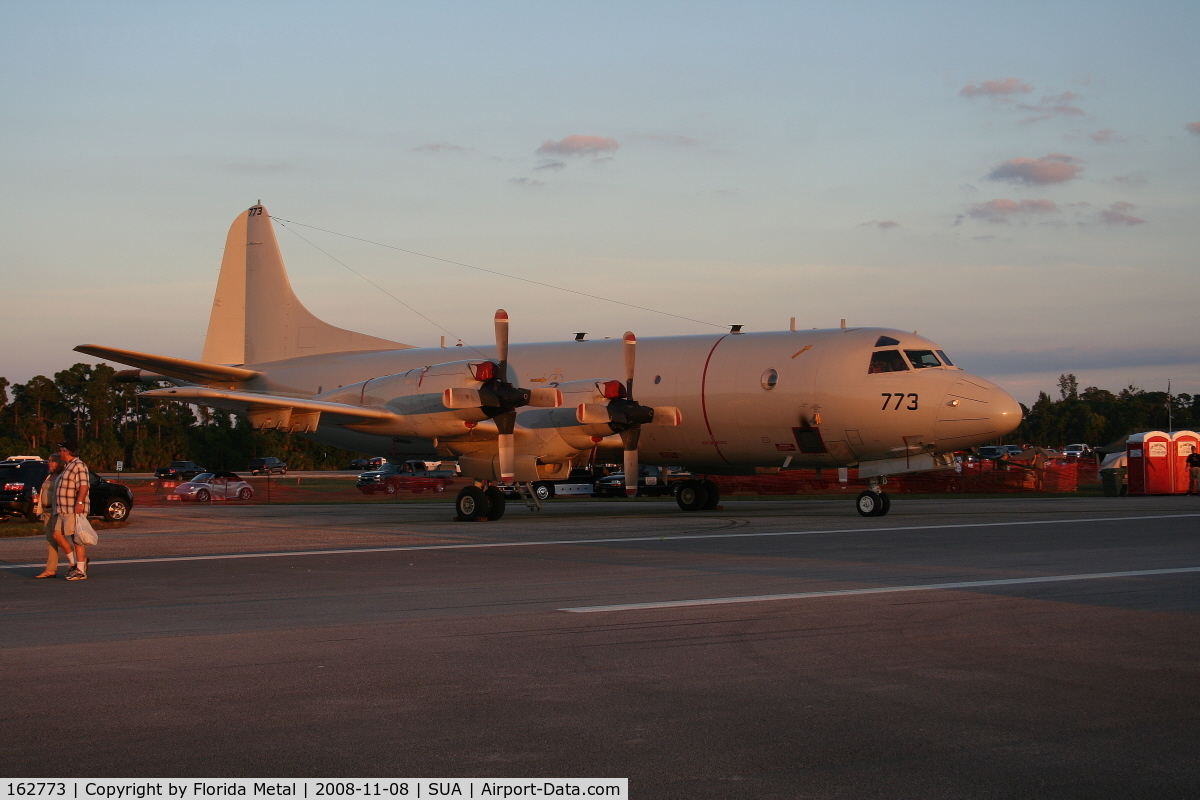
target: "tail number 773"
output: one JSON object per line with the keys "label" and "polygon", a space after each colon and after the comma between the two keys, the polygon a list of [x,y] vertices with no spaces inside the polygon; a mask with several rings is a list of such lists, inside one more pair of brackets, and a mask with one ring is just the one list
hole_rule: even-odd
{"label": "tail number 773", "polygon": [[914,393],[907,394],[899,393],[880,393],[884,399],[882,409],[886,411],[889,407],[889,403],[893,403],[892,410],[899,410],[906,399],[911,399],[910,403],[902,407],[907,410],[918,410],[918,395]]}

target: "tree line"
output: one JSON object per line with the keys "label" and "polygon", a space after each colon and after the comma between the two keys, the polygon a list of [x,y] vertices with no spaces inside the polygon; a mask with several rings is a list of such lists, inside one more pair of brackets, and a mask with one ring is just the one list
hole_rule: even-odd
{"label": "tree line", "polygon": [[1196,430],[1200,423],[1200,395],[1193,396],[1187,393],[1171,394],[1165,391],[1147,391],[1131,385],[1116,393],[1092,386],[1079,390],[1076,375],[1063,373],[1058,380],[1059,398],[1055,399],[1043,391],[1032,407],[1021,406],[1025,414],[1021,427],[1005,438],[1004,443],[1029,444],[1058,448],[1075,443],[1098,445],[1110,444],[1131,433],[1150,430]]}
{"label": "tree line", "polygon": [[[83,460],[97,470],[112,471],[120,460],[127,471],[148,471],[174,460],[191,460],[212,469],[245,470],[250,458],[276,456],[295,469],[340,469],[361,455],[310,441],[298,435],[253,430],[245,418],[205,408],[141,398],[141,393],[157,386],[115,381],[115,370],[107,364],[91,365],[79,363],[50,377],[39,375],[20,385],[0,376],[0,455],[48,455],[57,443],[70,438],[80,442]],[[1149,392],[1130,385],[1116,393],[1092,386],[1080,391],[1075,375],[1060,375],[1058,400],[1043,391],[1031,408],[1023,405],[1024,421],[1003,443],[1030,444],[1059,448],[1071,443],[1108,444],[1132,432],[1156,429],[1196,429],[1200,424],[1200,395]]]}
{"label": "tree line", "polygon": [[13,384],[0,376],[0,457],[14,455],[49,455],[59,442],[70,439],[80,442],[82,460],[95,470],[113,471],[120,460],[126,471],[147,472],[175,460],[191,460],[209,469],[245,471],[251,458],[274,456],[286,462],[291,469],[342,469],[361,455],[276,431],[255,431],[245,418],[215,410],[140,397],[143,392],[161,385],[114,381],[116,370],[107,364],[91,365],[79,363],[50,377],[39,375],[22,384]]}

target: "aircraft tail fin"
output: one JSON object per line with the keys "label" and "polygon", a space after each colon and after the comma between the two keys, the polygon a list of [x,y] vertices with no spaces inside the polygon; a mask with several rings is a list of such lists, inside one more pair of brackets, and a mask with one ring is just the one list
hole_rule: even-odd
{"label": "aircraft tail fin", "polygon": [[412,346],[339,328],[322,321],[307,310],[294,293],[288,278],[270,217],[260,203],[240,214],[230,228],[222,262],[201,361],[214,364],[255,364],[309,355],[354,351],[406,349]]}

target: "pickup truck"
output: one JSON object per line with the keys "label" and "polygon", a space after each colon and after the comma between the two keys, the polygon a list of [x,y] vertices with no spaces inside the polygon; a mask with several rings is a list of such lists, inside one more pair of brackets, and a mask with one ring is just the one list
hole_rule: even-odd
{"label": "pickup truck", "polygon": [[444,492],[447,486],[453,484],[456,473],[453,469],[428,469],[427,461],[411,460],[399,465],[391,463],[385,463],[378,469],[360,473],[356,486],[363,494],[385,493],[390,495],[402,490],[419,494],[425,491]]}

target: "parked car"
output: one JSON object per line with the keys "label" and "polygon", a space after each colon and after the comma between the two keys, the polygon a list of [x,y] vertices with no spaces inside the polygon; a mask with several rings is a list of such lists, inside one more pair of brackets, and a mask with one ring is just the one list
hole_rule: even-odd
{"label": "parked car", "polygon": [[1006,450],[1009,456],[1016,456],[1021,454],[1024,452],[1024,448],[1020,446],[1014,445],[1003,445],[1002,447]]}
{"label": "parked car", "polygon": [[386,462],[378,469],[361,473],[355,487],[365,494],[381,492],[391,494],[404,490],[421,493],[427,490],[440,492],[453,482],[455,470],[428,469],[428,462],[417,460],[411,460],[400,464]]}
{"label": "parked car", "polygon": [[[0,513],[13,515],[20,514],[34,522],[37,518],[33,512],[35,498],[49,472],[49,463],[40,459],[21,458],[0,462]],[[117,522],[127,519],[134,505],[133,494],[127,486],[104,479],[90,471],[89,494],[89,516],[100,517],[110,521]]]}
{"label": "parked car", "polygon": [[371,463],[366,459],[352,459],[346,469],[353,470],[365,470],[369,468]]}
{"label": "parked car", "polygon": [[248,468],[253,475],[264,474],[269,475],[273,473],[280,474],[286,474],[287,470],[287,464],[276,457],[251,458]]}
{"label": "parked car", "polygon": [[[637,496],[661,496],[669,494],[673,495],[680,481],[690,478],[691,474],[677,467],[663,467],[640,465]],[[596,481],[593,495],[599,497],[613,496],[625,497],[625,477],[623,472],[616,472]]]}
{"label": "parked car", "polygon": [[1009,454],[1007,449],[1002,446],[983,446],[978,448],[977,455],[980,460],[1000,460],[1006,458]]}
{"label": "parked car", "polygon": [[188,480],[206,471],[206,469],[191,461],[172,461],[169,466],[157,468],[154,473],[155,477],[159,479],[174,480]]}
{"label": "parked car", "polygon": [[253,496],[253,490],[249,483],[233,472],[212,472],[201,474],[189,481],[179,485],[172,494],[180,499],[206,502],[214,499],[223,500],[250,500]]}

